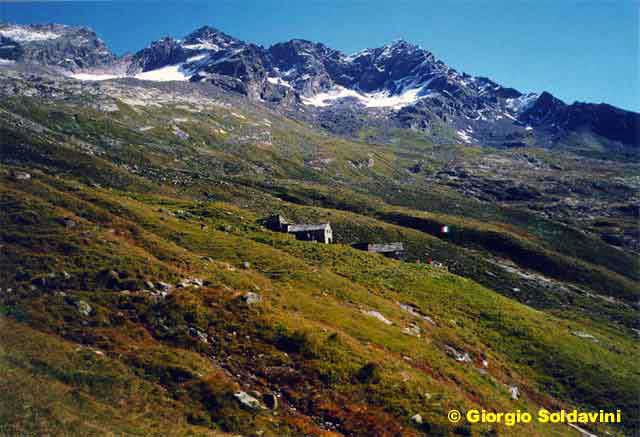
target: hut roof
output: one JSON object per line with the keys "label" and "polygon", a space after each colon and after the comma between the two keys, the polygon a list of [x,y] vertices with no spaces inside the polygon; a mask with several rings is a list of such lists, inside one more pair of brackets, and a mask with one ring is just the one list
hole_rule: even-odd
{"label": "hut roof", "polygon": [[289,233],[290,232],[295,232],[314,231],[325,230],[330,228],[330,224],[326,223],[324,224],[301,224],[289,225],[287,229]]}

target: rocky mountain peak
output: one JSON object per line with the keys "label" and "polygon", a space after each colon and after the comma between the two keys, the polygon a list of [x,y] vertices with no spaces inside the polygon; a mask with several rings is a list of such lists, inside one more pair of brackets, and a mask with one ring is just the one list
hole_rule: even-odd
{"label": "rocky mountain peak", "polygon": [[222,34],[224,33],[216,28],[209,25],[203,25],[203,26],[195,30],[184,39],[196,38],[201,39],[211,39],[218,35]]}
{"label": "rocky mountain peak", "polygon": [[561,116],[564,117],[564,113],[566,109],[567,105],[559,99],[555,97],[545,90],[528,109],[522,113],[522,118],[531,124],[540,124],[551,119],[557,119]]}
{"label": "rocky mountain peak", "polygon": [[245,45],[246,43],[227,34],[211,26],[203,26],[188,35],[184,39],[183,44],[186,49],[197,50],[209,50],[216,51],[225,49],[231,46]]}
{"label": "rocky mountain peak", "polygon": [[148,47],[136,53],[132,58],[128,71],[131,74],[157,69],[169,65],[179,64],[187,59],[187,54],[182,45],[174,38],[168,36],[156,41],[155,41]]}
{"label": "rocky mountain peak", "polygon": [[383,52],[389,52],[393,53],[417,51],[418,50],[426,51],[419,46],[403,39],[397,39],[390,42],[382,47]]}
{"label": "rocky mountain peak", "polygon": [[98,68],[108,66],[116,61],[116,57],[97,36],[94,31],[86,27],[80,27],[57,24],[31,25],[6,24],[0,24],[0,58],[12,61],[26,63],[35,63],[51,67],[74,71],[90,68]]}

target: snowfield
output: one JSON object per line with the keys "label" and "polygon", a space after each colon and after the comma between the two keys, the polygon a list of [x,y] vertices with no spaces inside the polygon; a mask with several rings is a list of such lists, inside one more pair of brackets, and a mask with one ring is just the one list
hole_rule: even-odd
{"label": "snowfield", "polygon": [[457,130],[456,133],[459,138],[466,143],[470,144],[471,142],[472,144],[473,139],[468,133],[462,130]]}
{"label": "snowfield", "polygon": [[160,68],[158,69],[139,73],[134,76],[128,76],[124,74],[110,74],[88,73],[75,73],[70,75],[72,78],[83,81],[99,81],[129,77],[141,80],[160,82],[179,81],[188,81],[191,77],[186,72],[184,68],[184,64],[178,64]]}
{"label": "snowfield", "polygon": [[325,107],[330,105],[341,99],[348,98],[355,98],[360,103],[367,107],[374,108],[380,108],[384,107],[398,109],[416,102],[425,96],[419,96],[424,87],[411,88],[398,95],[390,95],[388,91],[382,91],[374,93],[360,93],[356,91],[339,86],[337,86],[327,92],[319,93],[312,97],[307,98],[303,97],[303,103],[307,105],[319,107]]}
{"label": "snowfield", "polygon": [[160,82],[175,81],[187,81],[191,78],[185,72],[183,68],[183,64],[179,64],[177,65],[167,66],[158,69],[140,73],[133,77],[137,79]]}

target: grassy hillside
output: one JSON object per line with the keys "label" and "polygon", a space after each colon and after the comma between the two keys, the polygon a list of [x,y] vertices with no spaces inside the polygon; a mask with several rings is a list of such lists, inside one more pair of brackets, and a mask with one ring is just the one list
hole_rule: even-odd
{"label": "grassy hillside", "polygon": [[[449,433],[443,410],[477,405],[495,409],[512,407],[507,386],[516,384],[524,395],[516,403],[531,410],[537,405],[556,407],[570,401],[598,408],[624,405],[625,411],[633,411],[638,374],[630,370],[628,358],[637,352],[636,345],[614,331],[589,323],[559,319],[517,304],[472,282],[431,267],[394,261],[339,245],[327,246],[291,240],[288,236],[270,233],[256,224],[256,215],[224,203],[198,204],[199,214],[186,210],[184,201],[165,197],[133,196],[39,175],[31,181],[3,183],[3,282],[15,284],[11,292],[3,294],[3,312],[10,318],[102,352],[133,371],[149,383],[162,384],[172,397],[195,409],[207,402],[181,385],[203,384],[209,372],[227,370],[234,376],[214,401],[220,410],[205,408],[205,417],[185,415],[186,422],[230,431],[247,432],[262,424],[260,415],[247,423],[227,423],[228,408],[239,408],[229,397],[235,383],[263,392],[276,389],[282,393],[282,400],[309,418],[318,415],[336,421],[336,431],[364,435],[363,421],[375,422],[371,416],[361,416],[359,404],[375,415],[388,413],[393,425],[410,433],[412,414],[422,414],[430,429]],[[145,289],[145,281],[176,283],[187,276],[203,279],[204,287],[177,288],[164,299]],[[183,369],[195,361],[170,347],[201,355],[208,372]],[[460,363],[446,353],[450,347],[470,354],[471,363]],[[264,299],[254,308],[241,300],[248,291],[256,292]],[[292,426],[284,411],[283,423],[271,424],[275,436]],[[375,381],[358,382],[363,368],[375,368]],[[353,412],[325,405],[327,396],[335,402],[353,404]],[[404,310],[399,304],[410,305],[433,322],[423,320]],[[286,368],[295,375],[269,375],[273,368]],[[79,314],[81,300],[92,308],[88,316]],[[580,339],[573,332],[590,332],[595,340]],[[376,310],[386,322],[368,314]],[[420,337],[402,333],[409,328]],[[46,350],[40,360],[49,361]]]}
{"label": "grassy hillside", "polygon": [[[408,132],[392,132],[389,144],[373,144],[336,137],[224,93],[172,95],[167,85],[137,89],[135,84],[109,87],[106,94],[59,97],[6,98],[0,105],[0,361],[2,391],[10,394],[0,399],[0,431],[6,434],[60,434],[187,435],[409,435],[578,435],[567,425],[452,425],[445,416],[449,410],[479,408],[497,411],[574,408],[623,410],[623,426],[589,427],[595,433],[632,434],[638,427],[638,286],[637,258],[633,252],[609,245],[578,222],[538,215],[525,203],[491,202],[470,198],[453,186],[428,179],[456,160],[478,166],[495,157],[495,151],[431,144]],[[331,222],[337,244],[327,245],[299,241],[261,226],[263,218],[278,212],[297,222]],[[403,261],[355,250],[352,243],[402,241],[407,248]],[[420,173],[406,170],[424,159]],[[626,178],[627,167],[609,171]],[[442,267],[424,263],[429,257],[442,263]],[[621,204],[611,191],[605,201]],[[452,229],[447,235],[439,231],[444,223]],[[558,157],[535,152],[551,162]],[[140,103],[152,97],[157,104]]]}

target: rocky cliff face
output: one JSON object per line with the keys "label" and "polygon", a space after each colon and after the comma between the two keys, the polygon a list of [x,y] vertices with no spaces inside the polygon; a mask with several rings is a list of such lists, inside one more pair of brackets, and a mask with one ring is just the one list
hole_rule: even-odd
{"label": "rocky cliff face", "polygon": [[136,53],[132,58],[128,70],[130,74],[158,69],[168,65],[180,64],[186,61],[187,57],[187,52],[179,42],[170,37],[153,42],[150,46]]}
{"label": "rocky cliff face", "polygon": [[0,25],[0,58],[7,60],[29,63],[35,63],[63,69],[70,71],[76,71],[89,68],[104,67],[110,66],[116,61],[116,57],[97,36],[93,31],[87,28],[53,24],[49,25],[30,25],[26,26],[10,25]]}
{"label": "rocky cliff face", "polygon": [[570,130],[587,129],[606,138],[616,141],[637,146],[640,133],[640,114],[627,111],[605,104],[594,104],[577,102],[569,106],[545,91],[535,102],[532,106],[521,114],[520,119],[525,122],[535,127],[550,125]]}

